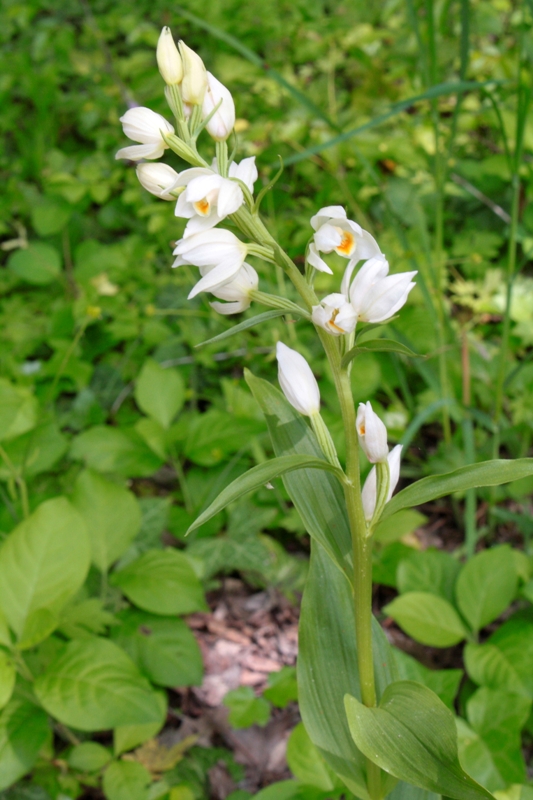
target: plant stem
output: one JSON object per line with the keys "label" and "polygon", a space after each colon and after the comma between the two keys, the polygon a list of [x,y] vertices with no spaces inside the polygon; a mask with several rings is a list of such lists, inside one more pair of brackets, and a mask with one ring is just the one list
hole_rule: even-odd
{"label": "plant stem", "polygon": [[[463,329],[462,342],[463,404],[463,438],[465,463],[470,464],[475,463],[475,451],[474,428],[470,410],[471,402],[471,377],[469,351],[467,331]],[[465,542],[467,559],[471,558],[474,554],[477,541],[476,519],[477,497],[475,489],[470,489],[466,492],[465,501]]]}

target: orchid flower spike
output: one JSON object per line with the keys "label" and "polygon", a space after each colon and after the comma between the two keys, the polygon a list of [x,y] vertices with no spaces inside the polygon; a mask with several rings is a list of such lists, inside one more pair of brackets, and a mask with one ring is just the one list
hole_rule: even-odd
{"label": "orchid flower spike", "polygon": [[311,416],[319,413],[320,405],[320,394],[317,382],[308,363],[302,355],[278,341],[276,348],[276,354],[278,362],[278,379],[283,392],[290,404],[300,413],[307,416]]}
{"label": "orchid flower spike", "polygon": [[360,269],[350,285],[351,277],[356,264],[356,259],[350,261],[344,275],[341,286],[341,291],[345,296],[349,296],[351,304],[355,311],[359,320],[371,323],[381,322],[393,316],[405,303],[410,292],[415,285],[412,279],[417,273],[416,271],[401,273],[389,276],[389,264],[382,254],[367,261]]}
{"label": "orchid flower spike", "polygon": [[[376,467],[374,466],[371,470],[366,479],[362,491],[362,500],[365,517],[367,521],[371,520],[374,514],[377,500],[377,482]],[[396,445],[390,452],[387,457],[389,468],[389,489],[386,502],[390,500],[399,479],[400,471],[400,464],[402,449],[402,445]]]}
{"label": "orchid flower spike", "polygon": [[315,231],[314,242],[317,250],[326,253],[334,252],[346,258],[353,258],[357,261],[371,258],[381,252],[377,243],[371,235],[355,222],[348,219],[344,208],[340,206],[323,207],[311,219],[311,225]]}
{"label": "orchid flower spike", "polygon": [[366,404],[360,403],[359,406],[356,419],[356,426],[359,442],[369,461],[372,463],[384,462],[388,457],[387,431],[386,426],[373,410],[369,400]]}
{"label": "orchid flower spike", "polygon": [[176,188],[179,175],[175,170],[168,165],[163,163],[142,163],[137,166],[136,171],[139,181],[146,190],[156,196],[164,200],[171,201],[175,200],[176,196],[169,193]]}
{"label": "orchid flower spike", "polygon": [[205,118],[210,115],[219,104],[220,105],[206,124],[206,129],[215,141],[225,141],[230,135],[234,127],[235,121],[235,107],[232,95],[226,87],[209,72],[207,72],[207,89],[203,100],[202,109],[202,116]]}
{"label": "orchid flower spike", "polygon": [[156,159],[162,156],[167,146],[162,136],[162,132],[166,134],[174,134],[174,127],[160,115],[147,108],[137,107],[128,110],[120,119],[125,135],[132,140],[142,144],[122,148],[115,155],[116,160],[123,158],[133,161],[138,161],[142,159]]}
{"label": "orchid flower spike", "polygon": [[183,64],[169,27],[164,26],[162,30],[157,44],[156,57],[159,70],[162,77],[167,85],[175,85],[180,84],[183,78]]}
{"label": "orchid flower spike", "polygon": [[314,324],[323,328],[328,332],[335,336],[352,333],[355,329],[357,320],[357,315],[351,304],[343,294],[338,293],[334,293],[325,297],[318,306],[313,306],[312,311],[312,320]]}
{"label": "orchid flower spike", "polygon": [[[242,266],[235,276],[231,281],[211,290],[211,293],[218,298],[229,302],[223,303],[216,301],[210,303],[211,307],[220,314],[227,315],[240,313],[248,308],[251,303],[250,292],[257,290],[259,281],[258,274],[252,266],[244,262]],[[207,275],[213,269],[210,267],[200,267],[201,276]]]}

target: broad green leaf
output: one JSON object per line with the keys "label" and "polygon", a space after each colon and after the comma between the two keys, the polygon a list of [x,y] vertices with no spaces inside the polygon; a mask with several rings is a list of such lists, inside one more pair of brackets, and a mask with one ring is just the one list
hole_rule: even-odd
{"label": "broad green leaf", "polygon": [[299,781],[291,780],[287,780],[272,784],[253,796],[254,800],[303,800],[301,792],[301,784]]}
{"label": "broad green leaf", "polygon": [[53,198],[45,197],[33,206],[31,213],[32,223],[37,233],[41,236],[46,236],[54,234],[62,230],[68,221],[72,212],[71,206],[65,201],[59,198]]}
{"label": "broad green leaf", "polygon": [[156,722],[142,724],[124,725],[120,725],[115,728],[113,733],[114,747],[114,752],[116,756],[132,749],[156,736],[160,731],[165,723],[167,712],[167,699],[164,693],[158,692],[156,696],[159,707],[159,717]]}
{"label": "broad green leaf", "polygon": [[152,777],[149,771],[141,764],[137,762],[125,761],[115,761],[106,769],[103,779],[103,789],[107,800],[148,800],[148,788],[152,781]]}
{"label": "broad green leaf", "polygon": [[79,475],[75,484],[72,502],[84,519],[90,538],[93,564],[104,573],[123,553],[136,536],[141,524],[141,513],[138,502],[132,492],[107,480],[92,470],[86,470]]}
{"label": "broad green leaf", "polygon": [[156,723],[160,717],[158,696],[146,679],[142,677],[132,660],[116,645],[108,640],[94,637],[71,641],[34,684],[35,693],[46,711],[60,721],[79,730],[90,731],[104,730],[122,725]]}
{"label": "broad green leaf", "polygon": [[114,573],[111,578],[112,584],[119,587],[131,602],[146,611],[163,615],[186,614],[207,609],[202,587],[186,555],[175,549],[169,548],[165,550],[152,550],[148,551],[119,571]]}
{"label": "broad green leaf", "polygon": [[11,698],[15,684],[16,676],[16,668],[12,657],[2,649],[0,649],[0,709],[4,708]]}
{"label": "broad green leaf", "polygon": [[255,572],[263,576],[273,560],[272,553],[263,540],[254,532],[252,535],[240,538],[235,538],[225,535],[199,539],[193,542],[187,549],[187,555],[199,561],[200,567],[199,577],[204,581],[221,572],[231,572],[235,570]]}
{"label": "broad green leaf", "polygon": [[518,579],[511,547],[504,545],[480,552],[465,564],[459,575],[456,586],[456,596],[459,609],[474,631],[478,631],[494,620],[510,605],[516,594]]}
{"label": "broad green leaf", "polygon": [[73,747],[68,756],[67,760],[69,765],[72,769],[84,772],[94,772],[98,771],[108,764],[112,757],[111,752],[106,748],[95,742],[87,741]]}
{"label": "broad green leaf", "polygon": [[256,696],[252,688],[248,686],[240,686],[239,688],[229,691],[225,696],[222,702],[229,710],[228,720],[231,726],[237,729],[250,727],[255,724],[262,726],[266,725],[270,717],[270,705],[265,699]]}
{"label": "broad green leaf", "polygon": [[56,628],[59,622],[58,614],[47,608],[37,608],[30,613],[25,622],[17,644],[17,649],[22,650],[32,648],[48,637]]}
{"label": "broad green leaf", "polygon": [[151,450],[160,458],[164,461],[168,458],[167,439],[167,435],[165,429],[155,419],[147,417],[143,417],[135,423],[135,430],[141,437]]}
{"label": "broad green leaf", "polygon": [[216,342],[219,342],[229,338],[241,332],[249,329],[257,325],[270,320],[287,314],[287,310],[272,310],[259,314],[236,325],[232,325],[229,329],[218,335],[202,342],[195,347],[199,347]]}
{"label": "broad green leaf", "polygon": [[279,708],[284,708],[292,701],[297,701],[298,697],[298,691],[295,667],[285,666],[280,671],[269,674],[267,688],[263,691],[263,696],[275,706]]}
{"label": "broad green leaf", "polygon": [[19,700],[12,700],[4,709],[0,715],[0,791],[6,789],[26,774],[33,766],[41,748],[49,737],[50,731],[47,716],[42,710],[31,703]]}
{"label": "broad green leaf", "polygon": [[398,353],[410,357],[419,357],[426,358],[423,355],[416,353],[409,348],[399,342],[392,340],[390,339],[374,339],[366,340],[361,344],[354,347],[345,354],[342,359],[342,367],[346,368],[350,363],[354,359],[359,355],[366,352],[389,352]]}
{"label": "broad green leaf", "polygon": [[406,535],[411,533],[426,523],[428,518],[424,515],[417,511],[412,509],[404,509],[385,520],[380,520],[374,531],[374,540],[383,544],[398,541]]}
{"label": "broad green leaf", "polygon": [[427,477],[415,482],[398,493],[386,505],[382,516],[382,520],[405,508],[410,508],[456,492],[463,492],[471,488],[500,485],[528,476],[533,475],[533,458],[523,458],[512,460],[501,459],[488,461],[466,466],[445,474]]}
{"label": "broad green leaf", "polygon": [[176,369],[164,369],[155,360],[149,359],[144,363],[137,381],[134,394],[136,402],[143,412],[157,421],[164,429],[168,429],[172,421],[183,405],[185,397],[185,387],[182,377]]}
{"label": "broad green leaf", "polygon": [[461,765],[476,781],[491,791],[505,788],[507,783],[500,773],[494,761],[493,754],[481,736],[475,731],[461,718],[456,718],[458,737],[458,748]]}
{"label": "broad green leaf", "polygon": [[9,624],[20,638],[29,615],[41,608],[57,614],[65,604],[83,584],[90,564],[90,547],[83,520],[79,514],[65,498],[60,497],[43,502],[30,517],[18,525],[6,539],[0,551],[0,605]]}
{"label": "broad green leaf", "polygon": [[287,763],[293,775],[303,783],[325,791],[333,790],[337,781],[335,776],[318,750],[312,742],[305,729],[303,723],[299,723],[292,731],[287,744]]}
{"label": "broad green leaf", "polygon": [[148,446],[135,430],[129,430],[119,429],[109,426],[98,425],[91,428],[76,437],[73,442],[70,453],[73,460],[84,460],[87,466],[100,472],[109,473],[115,472],[126,477],[137,477],[150,476],[162,465],[162,461]]}
{"label": "broad green leaf", "polygon": [[387,800],[446,800],[446,798],[442,798],[440,794],[437,794],[401,781],[400,781],[389,795],[387,795]]}
{"label": "broad green leaf", "polygon": [[456,644],[467,637],[468,633],[454,607],[445,599],[436,595],[425,592],[410,592],[396,598],[383,608],[383,612],[394,619],[410,637],[423,644],[438,647],[448,647]]}
{"label": "broad green leaf", "polygon": [[453,558],[449,553],[431,548],[427,550],[414,552],[408,558],[401,561],[397,570],[397,587],[402,594],[419,591],[438,595],[452,603],[454,602],[454,587],[457,576],[461,568],[459,561]]}
{"label": "broad green leaf", "polygon": [[512,618],[505,623],[482,645],[468,644],[464,653],[466,669],[471,678],[477,683],[492,689],[499,689],[533,698],[533,672],[530,667],[533,662],[533,623],[519,618]]}
{"label": "broad green leaf", "polygon": [[5,441],[21,435],[34,427],[37,417],[37,402],[28,388],[15,386],[5,379],[0,378],[0,441]]}
{"label": "broad green leaf", "polygon": [[196,464],[206,467],[213,466],[219,463],[232,453],[238,452],[249,443],[253,437],[264,432],[264,423],[255,419],[237,418],[227,412],[212,408],[204,413],[195,415],[187,421],[186,437],[183,447],[183,451],[186,458]]}
{"label": "broad green leaf", "polygon": [[429,669],[407,653],[395,648],[394,653],[399,679],[414,681],[422,684],[430,689],[452,710],[454,701],[463,675],[463,669]]}
{"label": "broad green leaf", "polygon": [[51,283],[59,277],[61,269],[61,258],[57,249],[51,245],[38,242],[30,244],[26,249],[18,250],[12,254],[8,260],[7,266],[14,273],[27,282],[34,285],[43,286]]}
{"label": "broad green leaf", "polygon": [[[321,544],[346,577],[351,581],[351,538],[342,488],[333,476],[321,470],[300,470],[284,475],[283,481],[309,535]],[[279,457],[293,454],[311,456],[320,460],[323,455],[314,435],[302,417],[291,406],[280,391],[267,382],[245,371],[245,378],[254,396],[265,416],[275,453]]]}
{"label": "broad green leaf", "polygon": [[113,640],[123,648],[136,664],[141,672],[157,685],[168,687],[177,687],[201,684],[203,672],[202,656],[196,640],[189,628],[183,620],[157,616],[132,609],[120,612],[117,618],[120,624],[112,628],[111,633]]}
{"label": "broad green leaf", "polygon": [[354,697],[348,695],[345,700],[346,710],[351,733],[359,749],[371,760],[387,772],[404,781],[434,792],[444,794],[456,800],[478,800],[491,797],[490,793],[468,776],[463,770],[458,760],[457,734],[454,716],[433,692],[420,684],[410,681],[400,681],[387,686],[378,708],[367,708]]}
{"label": "broad green leaf", "polygon": [[213,502],[195,521],[189,528],[187,533],[191,532],[203,524],[241,496],[257,489],[263,486],[272,480],[294,470],[311,469],[320,469],[332,473],[341,479],[343,475],[342,471],[332,465],[324,459],[303,455],[288,455],[278,457],[257,465],[239,477],[223,490]]}
{"label": "broad green leaf", "polygon": [[9,630],[8,624],[4,614],[0,607],[0,645],[4,645],[11,648],[12,643],[12,639]]}
{"label": "broad green leaf", "polygon": [[68,638],[79,638],[90,635],[100,635],[105,633],[107,627],[112,626],[115,622],[115,616],[105,609],[102,600],[96,597],[92,597],[73,604],[69,604],[63,611],[60,616],[58,627],[61,633]]}
{"label": "broad green leaf", "polygon": [[[350,734],[344,708],[344,694],[360,695],[352,592],[348,582],[340,579],[338,569],[320,546],[312,542],[310,571],[303,596],[299,630],[298,685],[300,710],[305,727],[311,739],[328,764],[357,796],[368,800],[366,785],[366,760],[354,743]],[[395,677],[394,656],[380,627],[374,620],[374,658],[378,696]]]}
{"label": "broad green leaf", "polygon": [[[51,469],[54,465],[64,454],[68,447],[67,439],[60,431],[56,422],[45,420],[33,429],[13,439],[3,443],[4,449],[13,465],[18,469],[23,469],[25,476],[31,477]],[[0,479],[7,480],[10,476],[10,471],[0,458]]]}

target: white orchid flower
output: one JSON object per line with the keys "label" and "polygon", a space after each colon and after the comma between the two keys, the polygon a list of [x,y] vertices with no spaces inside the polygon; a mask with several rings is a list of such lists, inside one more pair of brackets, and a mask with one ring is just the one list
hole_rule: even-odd
{"label": "white orchid flower", "polygon": [[326,253],[334,251],[341,256],[358,260],[371,258],[381,252],[377,243],[371,235],[355,222],[348,219],[344,208],[340,206],[331,206],[320,209],[318,213],[311,218],[311,225],[315,231],[314,240],[317,250]]}
{"label": "white orchid flower", "polygon": [[387,441],[387,431],[386,426],[373,410],[370,401],[365,404],[360,402],[356,419],[356,426],[359,442],[369,461],[372,463],[384,462],[387,458],[389,451]]}
{"label": "white orchid flower", "polygon": [[328,332],[336,336],[350,333],[354,331],[357,323],[357,314],[344,294],[334,293],[325,297],[318,306],[313,306],[312,311],[312,320],[314,324],[320,326]]}
{"label": "white orchid flower", "polygon": [[[373,466],[365,481],[362,491],[362,500],[365,517],[367,521],[371,520],[375,510],[377,499],[377,484],[376,467]],[[400,465],[402,449],[402,445],[396,445],[390,452],[387,457],[389,468],[389,488],[386,502],[388,502],[391,498],[400,476]]]}
{"label": "white orchid flower", "polygon": [[179,241],[173,252],[176,257],[172,267],[188,264],[200,267],[208,267],[212,268],[195,286],[189,295],[189,299],[204,291],[211,291],[229,282],[235,277],[242,265],[247,254],[248,247],[231,232],[224,229],[214,229],[192,235]]}
{"label": "white orchid flower", "polygon": [[227,216],[237,211],[244,201],[243,193],[239,183],[231,178],[238,178],[252,191],[257,175],[254,157],[245,159],[239,164],[232,162],[229,167],[230,178],[224,178],[218,174],[216,158],[211,168],[192,168],[182,172],[173,188],[186,187],[186,191],[178,198],[175,215],[189,220],[184,233],[185,238],[216,226]]}
{"label": "white orchid flower", "polygon": [[183,79],[181,85],[182,96],[184,103],[192,105],[202,105],[207,87],[207,74],[205,66],[200,56],[182,41],[179,41],[179,51],[183,66]]}
{"label": "white orchid flower", "polygon": [[175,195],[169,193],[176,188],[179,175],[175,170],[168,165],[163,163],[142,163],[137,166],[136,171],[139,181],[144,188],[152,194],[164,200],[171,201],[176,199]]}
{"label": "white orchid flower", "polygon": [[161,76],[167,85],[173,85],[180,84],[183,78],[183,64],[169,27],[163,27],[158,42],[156,52],[156,59]]}
{"label": "white orchid flower", "polygon": [[[211,290],[215,297],[229,302],[221,303],[217,301],[211,302],[210,304],[219,314],[228,315],[239,313],[249,308],[251,303],[250,292],[257,290],[259,281],[258,274],[252,266],[245,262],[231,281]],[[211,267],[201,267],[200,271],[203,277],[213,270]]]}
{"label": "white orchid flower", "polygon": [[341,286],[341,291],[344,295],[348,295],[359,320],[371,323],[381,322],[393,316],[405,303],[410,292],[415,285],[412,279],[417,273],[416,271],[401,273],[389,276],[389,265],[384,256],[380,255],[369,260],[362,266],[351,283],[351,276],[356,264],[355,259],[350,262],[345,272]]}
{"label": "white orchid flower", "polygon": [[278,362],[278,379],[284,395],[292,406],[303,415],[311,416],[319,413],[320,405],[320,394],[317,382],[306,359],[296,351],[291,349],[279,341],[276,347],[276,354]]}
{"label": "white orchid flower", "polygon": [[142,143],[141,144],[122,148],[115,155],[116,160],[123,158],[133,161],[138,161],[142,159],[156,159],[161,157],[167,147],[161,133],[174,134],[174,128],[165,118],[150,109],[142,107],[136,107],[128,110],[120,119],[123,126],[124,134],[133,141]]}
{"label": "white orchid flower", "polygon": [[204,119],[220,104],[217,110],[206,124],[206,129],[215,141],[225,141],[230,135],[234,127],[235,121],[235,107],[232,95],[226,87],[209,72],[207,72],[207,89],[203,100],[202,109],[202,115]]}
{"label": "white orchid flower", "polygon": [[330,274],[334,274],[331,269],[321,257],[320,257],[315,243],[314,242],[309,245],[308,251],[307,258],[308,263],[316,269],[316,270]]}

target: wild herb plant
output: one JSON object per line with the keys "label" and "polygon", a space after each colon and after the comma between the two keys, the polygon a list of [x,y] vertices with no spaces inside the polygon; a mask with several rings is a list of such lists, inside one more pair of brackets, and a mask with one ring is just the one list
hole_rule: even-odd
{"label": "wild herb plant", "polygon": [[[249,372],[245,377],[266,418],[276,457],[249,470],[226,487],[188,530],[195,530],[230,503],[280,476],[312,539],[311,567],[303,599],[298,674],[300,710],[311,740],[346,787],[363,800],[441,795],[459,800],[493,796],[465,772],[459,761],[455,716],[431,689],[416,680],[398,680],[394,659],[380,627],[372,620],[372,541],[377,526],[395,513],[460,490],[496,485],[533,474],[533,459],[495,460],[468,465],[450,473],[422,478],[391,498],[399,477],[401,445],[389,450],[386,427],[367,401],[355,409],[351,383],[357,379],[357,356],[366,349],[415,355],[398,342],[374,337],[373,328],[400,312],[414,284],[415,272],[389,274],[389,265],[376,240],[338,206],[323,206],[311,218],[303,273],[263,223],[259,206],[281,173],[255,196],[256,169],[253,157],[236,162],[228,148],[236,118],[231,92],[206,70],[199,56],[182,41],[177,48],[168,28],[162,30],[156,55],[175,125],[146,108],[130,108],[121,119],[125,134],[138,144],[121,149],[116,155],[134,161],[159,158],[169,148],[192,167],[179,173],[162,163],[140,163],[136,172],[144,188],[165,201],[177,200],[175,213],[189,221],[174,250],[174,267],[195,266],[201,275],[188,297],[207,291],[216,297],[211,306],[224,316],[239,313],[257,302],[274,310],[246,320],[218,337],[218,341],[281,314],[313,325],[327,358],[340,406],[346,447],[345,465],[341,465],[332,437],[320,413],[320,393],[310,365],[300,353],[279,341],[276,348],[281,392]],[[474,559],[458,590],[459,607],[475,633],[501,612],[517,591],[513,568],[503,604],[488,597],[484,608],[472,608],[469,581],[478,568]],[[245,260],[250,255],[284,271],[299,296],[299,302],[261,291],[257,272]],[[316,272],[333,273],[322,255],[334,252],[349,261],[339,290],[319,299],[314,290]],[[215,142],[214,157],[209,163],[196,146],[204,129]],[[373,467],[361,486],[359,447]]]}

